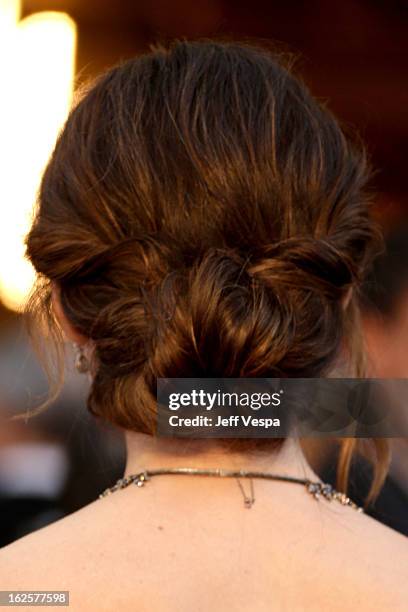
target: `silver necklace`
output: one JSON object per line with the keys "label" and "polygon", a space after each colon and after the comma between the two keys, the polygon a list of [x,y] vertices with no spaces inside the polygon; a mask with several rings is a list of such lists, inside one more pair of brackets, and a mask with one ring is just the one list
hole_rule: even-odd
{"label": "silver necklace", "polygon": [[[329,501],[335,500],[344,505],[349,506],[359,512],[363,512],[363,508],[354,503],[345,493],[338,492],[329,484],[318,482],[313,482],[307,479],[269,473],[270,472],[238,470],[214,469],[186,468],[163,468],[147,470],[118,479],[115,484],[102,492],[99,496],[99,499],[105,497],[117,491],[125,488],[133,484],[140,488],[144,486],[153,476],[174,475],[178,475],[226,478],[235,478],[243,495],[245,508],[251,508],[255,501],[253,479],[273,480],[303,485],[308,493],[310,494],[317,500],[323,497]],[[247,496],[240,481],[241,478],[249,479],[251,490],[250,497]]]}

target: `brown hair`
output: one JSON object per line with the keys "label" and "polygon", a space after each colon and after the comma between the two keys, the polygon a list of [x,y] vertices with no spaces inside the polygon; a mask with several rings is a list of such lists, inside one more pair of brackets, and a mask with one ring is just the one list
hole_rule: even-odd
{"label": "brown hair", "polygon": [[[90,411],[126,429],[154,434],[156,377],[320,377],[330,373],[342,347],[354,358],[357,352],[349,347],[359,318],[355,290],[346,309],[343,302],[349,289],[356,288],[373,254],[377,239],[364,191],[369,173],[363,148],[348,140],[331,114],[285,66],[285,62],[269,51],[245,44],[182,41],[131,60],[107,72],[86,93],[69,115],[42,180],[37,215],[27,239],[27,253],[43,281],[32,302],[50,314],[50,283],[58,284],[63,311],[76,329],[93,342],[95,374],[88,401]],[[342,453],[343,477],[347,473],[351,454],[347,450]]]}

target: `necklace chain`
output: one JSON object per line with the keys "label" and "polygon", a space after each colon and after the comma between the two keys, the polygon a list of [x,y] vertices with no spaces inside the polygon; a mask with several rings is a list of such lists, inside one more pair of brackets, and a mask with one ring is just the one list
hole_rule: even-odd
{"label": "necklace chain", "polygon": [[[344,493],[337,491],[329,484],[318,482],[313,482],[307,479],[269,473],[270,472],[238,470],[212,469],[188,468],[158,468],[160,469],[144,470],[136,474],[129,475],[119,479],[113,486],[106,489],[99,495],[99,499],[105,497],[132,484],[140,488],[154,476],[171,475],[204,476],[223,478],[235,478],[244,497],[245,507],[251,508],[255,500],[252,479],[272,480],[304,485],[307,492],[317,500],[323,497],[329,501],[335,500],[344,505],[349,506],[359,512],[363,512],[363,509],[356,504]],[[251,493],[251,497],[247,497],[239,479],[246,478],[250,479]]]}

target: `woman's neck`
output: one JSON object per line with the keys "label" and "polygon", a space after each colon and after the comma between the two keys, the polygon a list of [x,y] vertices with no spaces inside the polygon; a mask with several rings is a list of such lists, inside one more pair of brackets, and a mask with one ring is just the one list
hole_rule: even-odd
{"label": "woman's neck", "polygon": [[287,439],[279,450],[274,450],[271,444],[271,452],[260,452],[256,451],[238,452],[222,447],[214,440],[175,440],[159,438],[132,432],[126,432],[127,456],[125,475],[135,474],[144,470],[163,468],[187,467],[209,469],[224,468],[222,469],[264,471],[317,480],[317,476],[309,466],[297,441],[291,438]]}

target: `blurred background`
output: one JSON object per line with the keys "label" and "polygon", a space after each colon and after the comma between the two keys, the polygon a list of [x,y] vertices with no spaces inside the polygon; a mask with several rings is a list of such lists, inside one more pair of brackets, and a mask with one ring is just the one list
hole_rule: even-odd
{"label": "blurred background", "polygon": [[[27,412],[47,395],[47,382],[29,343],[20,312],[33,280],[33,272],[24,258],[23,238],[29,226],[41,174],[59,130],[67,114],[75,88],[117,62],[148,50],[151,43],[179,38],[221,37],[275,41],[279,48],[299,55],[299,69],[315,95],[324,99],[346,125],[355,126],[365,141],[377,172],[375,179],[375,212],[387,237],[387,247],[365,284],[363,330],[367,340],[371,376],[408,378],[408,190],[406,166],[408,137],[408,2],[404,0],[346,0],[329,2],[322,0],[251,0],[194,0],[50,0],[0,0],[0,422],[0,547],[94,500],[100,491],[122,474],[125,456],[121,434],[93,420],[85,409],[87,378],[75,373],[69,353],[66,382],[62,396],[43,415],[12,422],[8,416]],[[370,512],[377,518],[408,535],[407,439],[392,440],[393,458],[385,488]],[[332,481],[336,446],[315,445],[310,451],[310,459],[324,479]],[[360,458],[353,467],[351,496],[361,502],[370,467]]]}

